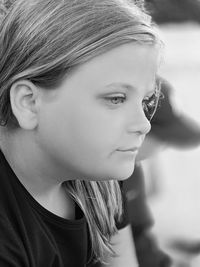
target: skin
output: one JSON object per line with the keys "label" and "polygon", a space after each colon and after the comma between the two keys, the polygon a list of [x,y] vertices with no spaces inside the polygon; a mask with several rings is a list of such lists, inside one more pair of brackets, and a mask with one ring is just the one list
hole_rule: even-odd
{"label": "skin", "polygon": [[[143,111],[142,101],[153,94],[159,57],[157,49],[152,46],[130,43],[113,49],[108,52],[94,58],[80,66],[74,71],[54,90],[47,90],[37,87],[28,81],[19,81],[11,87],[11,103],[13,112],[21,126],[13,132],[4,135],[4,142],[0,145],[8,161],[22,183],[35,198],[45,207],[60,216],[69,218],[73,217],[73,206],[68,197],[69,209],[66,215],[66,197],[62,187],[62,182],[71,179],[86,179],[95,180],[116,179],[120,180],[128,178],[132,173],[137,152],[143,141],[145,136],[150,130],[150,124]],[[131,148],[135,151],[127,151]]]}

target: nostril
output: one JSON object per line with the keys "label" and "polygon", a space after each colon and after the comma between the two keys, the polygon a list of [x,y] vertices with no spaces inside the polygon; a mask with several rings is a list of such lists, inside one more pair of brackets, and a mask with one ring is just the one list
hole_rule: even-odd
{"label": "nostril", "polygon": [[146,119],[146,122],[145,120],[143,125],[141,125],[141,133],[146,135],[147,134],[149,133],[151,129],[151,125],[149,121]]}
{"label": "nostril", "polygon": [[149,120],[148,120],[143,112],[144,111],[140,112],[139,112],[133,116],[130,115],[129,120],[127,126],[127,131],[131,133],[139,133],[140,135],[144,135],[148,134],[148,133],[151,129],[151,124]]}

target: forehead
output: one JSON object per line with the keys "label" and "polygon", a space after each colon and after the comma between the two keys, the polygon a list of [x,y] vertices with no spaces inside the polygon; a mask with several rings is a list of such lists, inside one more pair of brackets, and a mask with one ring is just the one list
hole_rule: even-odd
{"label": "forehead", "polygon": [[137,88],[144,88],[153,87],[155,82],[155,78],[157,71],[159,63],[159,53],[158,48],[152,45],[142,45],[134,43],[130,43],[128,44],[122,45],[109,51],[105,53],[95,57],[83,64],[78,67],[68,76],[64,82],[66,86],[67,85],[78,87],[85,87],[88,89],[93,88],[106,88],[111,87],[107,85],[119,84],[118,86],[125,84]]}

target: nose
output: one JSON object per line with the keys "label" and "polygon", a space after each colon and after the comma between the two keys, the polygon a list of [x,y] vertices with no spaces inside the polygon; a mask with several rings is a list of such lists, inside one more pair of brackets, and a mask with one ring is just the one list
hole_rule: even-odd
{"label": "nose", "polygon": [[133,114],[132,113],[132,117],[129,116],[130,120],[128,125],[127,130],[130,133],[137,133],[141,135],[145,135],[151,130],[151,126],[150,122],[145,115],[143,109],[139,109],[137,113]]}

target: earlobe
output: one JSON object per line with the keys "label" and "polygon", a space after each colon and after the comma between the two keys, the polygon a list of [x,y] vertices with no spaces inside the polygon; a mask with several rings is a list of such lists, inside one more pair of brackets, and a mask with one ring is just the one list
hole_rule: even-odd
{"label": "earlobe", "polygon": [[32,130],[36,128],[38,123],[38,93],[39,95],[38,89],[32,82],[25,80],[20,80],[12,85],[10,92],[10,99],[12,111],[18,122],[20,127],[27,130]]}

